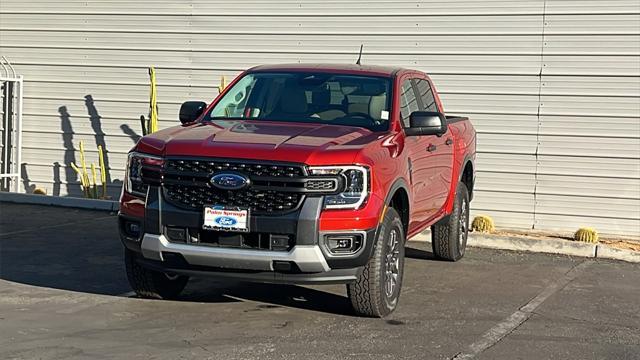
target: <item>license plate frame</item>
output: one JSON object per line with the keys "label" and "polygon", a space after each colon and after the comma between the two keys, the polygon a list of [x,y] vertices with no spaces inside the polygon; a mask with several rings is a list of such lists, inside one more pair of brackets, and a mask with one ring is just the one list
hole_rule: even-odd
{"label": "license plate frame", "polygon": [[243,207],[234,207],[219,205],[205,205],[203,209],[203,219],[202,228],[205,230],[231,232],[236,232],[245,233],[250,231],[249,225],[250,221],[250,209]]}

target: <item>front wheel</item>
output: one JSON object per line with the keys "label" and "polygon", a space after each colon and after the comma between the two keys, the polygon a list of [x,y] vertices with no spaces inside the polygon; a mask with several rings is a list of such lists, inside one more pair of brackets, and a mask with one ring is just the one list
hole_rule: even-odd
{"label": "front wheel", "polygon": [[130,250],[125,249],[125,264],[127,276],[130,285],[136,294],[140,297],[154,299],[176,299],[188,283],[189,278],[187,276],[173,275],[155,271],[148,269],[140,265],[136,260],[136,254]]}
{"label": "front wheel", "polygon": [[451,215],[432,226],[431,231],[433,253],[437,258],[452,261],[457,261],[463,257],[465,253],[469,227],[469,194],[466,185],[461,182],[457,185],[454,207]]}
{"label": "front wheel", "polygon": [[366,265],[355,283],[347,284],[347,292],[356,313],[363,316],[376,317],[382,317],[386,316],[395,310],[398,304],[403,279],[405,234],[401,219],[397,211],[392,208],[388,208],[379,229],[374,247],[374,254]]}

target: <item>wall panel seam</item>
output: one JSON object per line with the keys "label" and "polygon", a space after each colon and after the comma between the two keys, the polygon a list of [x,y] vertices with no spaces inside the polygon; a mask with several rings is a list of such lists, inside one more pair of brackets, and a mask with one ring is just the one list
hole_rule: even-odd
{"label": "wall panel seam", "polygon": [[541,123],[542,85],[542,78],[544,63],[545,34],[545,30],[547,26],[546,19],[546,12],[547,0],[543,0],[543,9],[541,23],[542,26],[540,40],[540,57],[538,79],[538,95],[537,118],[536,143],[535,154],[534,186],[533,191],[533,200],[532,229],[536,229],[537,201],[538,190],[539,178],[538,180],[539,172],[539,164],[540,166],[539,157],[540,147],[541,143],[540,136],[542,124]]}

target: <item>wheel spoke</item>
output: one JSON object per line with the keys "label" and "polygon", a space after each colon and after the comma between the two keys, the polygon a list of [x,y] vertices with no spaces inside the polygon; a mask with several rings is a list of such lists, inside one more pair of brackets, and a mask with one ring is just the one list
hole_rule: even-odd
{"label": "wheel spoke", "polygon": [[468,228],[468,202],[463,200],[461,203],[460,212],[458,218],[459,225],[458,240],[457,238],[460,251],[462,251],[465,246],[465,242],[467,234]]}
{"label": "wheel spoke", "polygon": [[385,257],[385,291],[387,296],[391,297],[396,289],[398,283],[399,271],[399,261],[400,247],[401,245],[398,239],[398,233],[396,229],[394,229],[390,232],[387,244],[388,248],[388,252]]}

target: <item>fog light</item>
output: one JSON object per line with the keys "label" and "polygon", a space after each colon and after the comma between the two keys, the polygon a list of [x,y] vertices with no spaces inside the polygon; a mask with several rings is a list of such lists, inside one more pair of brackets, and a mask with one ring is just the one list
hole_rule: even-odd
{"label": "fog light", "polygon": [[357,252],[362,246],[362,236],[359,234],[351,234],[347,235],[328,235],[325,237],[325,241],[327,248],[331,253],[338,254],[348,254]]}
{"label": "fog light", "polygon": [[128,236],[135,238],[139,238],[140,232],[140,228],[139,224],[140,223],[127,221],[125,224],[124,228],[127,235]]}
{"label": "fog light", "polygon": [[335,248],[333,248],[337,250],[342,249],[349,249],[352,247],[353,239],[351,238],[345,238],[343,239],[337,239],[336,241]]}

